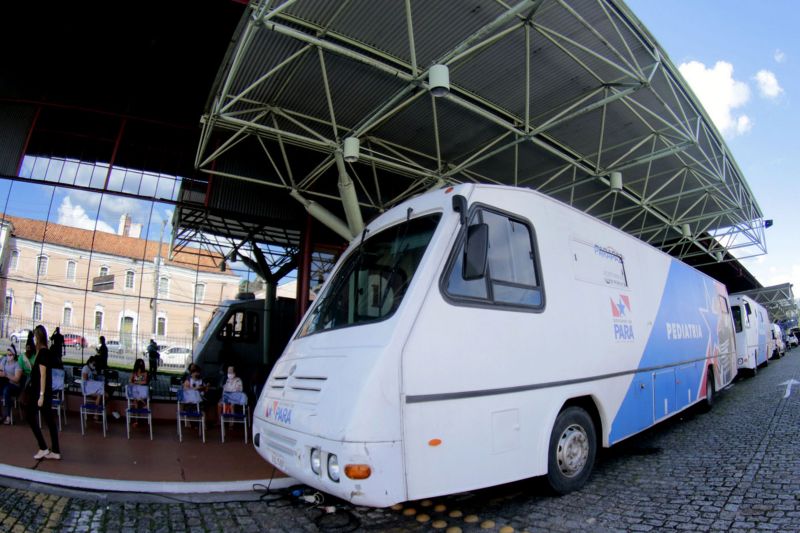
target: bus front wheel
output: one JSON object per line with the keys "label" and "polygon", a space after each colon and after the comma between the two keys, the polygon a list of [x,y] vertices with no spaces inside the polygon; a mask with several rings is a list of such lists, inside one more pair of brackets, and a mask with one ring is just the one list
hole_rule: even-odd
{"label": "bus front wheel", "polygon": [[590,416],[583,408],[573,406],[565,409],[559,414],[554,425],[549,444],[547,482],[556,494],[565,494],[579,489],[586,483],[594,464],[597,443],[594,425]]}

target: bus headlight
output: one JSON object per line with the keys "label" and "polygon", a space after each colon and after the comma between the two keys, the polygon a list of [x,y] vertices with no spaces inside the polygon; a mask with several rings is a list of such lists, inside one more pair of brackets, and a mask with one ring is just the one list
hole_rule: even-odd
{"label": "bus headlight", "polygon": [[317,475],[321,474],[321,451],[316,448],[312,448],[310,456],[310,465],[313,473]]}
{"label": "bus headlight", "polygon": [[339,482],[340,476],[340,469],[337,456],[333,454],[328,455],[327,467],[328,477],[335,482]]}

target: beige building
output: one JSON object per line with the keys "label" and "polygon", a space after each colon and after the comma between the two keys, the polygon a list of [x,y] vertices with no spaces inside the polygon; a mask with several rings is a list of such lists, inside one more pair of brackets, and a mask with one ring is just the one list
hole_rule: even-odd
{"label": "beige building", "polygon": [[[152,337],[161,345],[190,347],[200,334],[220,301],[235,298],[240,281],[236,274],[221,272],[217,266],[221,258],[201,250],[185,250],[170,258],[168,245],[137,238],[141,230],[126,216],[121,217],[118,234],[87,230],[20,217],[6,216],[0,228],[0,257],[2,264],[0,291],[4,292],[2,334],[9,338],[13,333],[41,323],[51,329],[60,325],[62,333],[82,336],[90,348],[101,334],[135,353],[140,353]],[[84,342],[79,338],[73,337],[73,342]]]}

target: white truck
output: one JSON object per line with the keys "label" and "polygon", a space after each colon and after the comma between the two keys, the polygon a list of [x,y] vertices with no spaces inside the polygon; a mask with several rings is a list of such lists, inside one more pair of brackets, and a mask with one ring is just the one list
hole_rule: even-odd
{"label": "white truck", "polygon": [[734,323],[736,350],[736,360],[738,369],[748,372],[752,375],[757,374],[758,368],[767,364],[771,353],[769,350],[767,328],[770,328],[766,309],[748,296],[739,294],[731,294],[730,299],[731,311]]}
{"label": "white truck", "polygon": [[772,353],[772,357],[776,359],[780,358],[785,355],[786,349],[787,348],[784,339],[785,335],[780,325],[773,323],[771,325],[772,333],[772,337],[774,344],[774,349]]}
{"label": "white truck", "polygon": [[[377,217],[349,246],[270,375],[254,413],[254,441],[258,454],[301,482],[361,505],[377,506],[485,487],[543,474],[556,492],[565,493],[583,486],[590,474],[598,447],[613,445],[696,403],[712,404],[715,392],[726,386],[736,374],[733,330],[725,286],[648,245],[577,210],[531,190],[489,185],[459,185],[415,197]],[[585,325],[582,346],[564,341],[577,320]]]}

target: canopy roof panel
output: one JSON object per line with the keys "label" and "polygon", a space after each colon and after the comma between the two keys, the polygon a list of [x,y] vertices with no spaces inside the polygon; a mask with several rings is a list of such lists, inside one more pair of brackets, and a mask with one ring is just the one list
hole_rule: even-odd
{"label": "canopy roof panel", "polygon": [[[298,0],[263,0],[251,4],[212,95],[197,156],[198,167],[212,174],[262,182],[308,203],[309,198],[324,204],[333,218],[346,212],[350,235],[358,231],[350,209],[356,204],[367,217],[430,187],[459,182],[500,183],[534,188],[587,212],[696,265],[734,260],[728,250],[741,249],[737,256],[765,252],[763,215],[723,140],[667,55],[620,0],[476,0],[471,2],[412,0],[401,2]],[[450,91],[439,98],[430,93],[429,70],[434,65],[448,66]],[[337,167],[335,160],[347,136],[360,139],[359,159]],[[244,139],[258,140],[259,161],[231,166]],[[338,185],[352,181],[356,195],[347,196]],[[611,188],[611,174],[620,172],[622,189]],[[287,156],[287,146],[299,150],[300,158]]]}
{"label": "canopy roof panel", "polygon": [[794,297],[791,283],[789,283],[760,288],[736,293],[751,297],[767,309],[771,320],[774,321],[797,317],[797,308]]}

